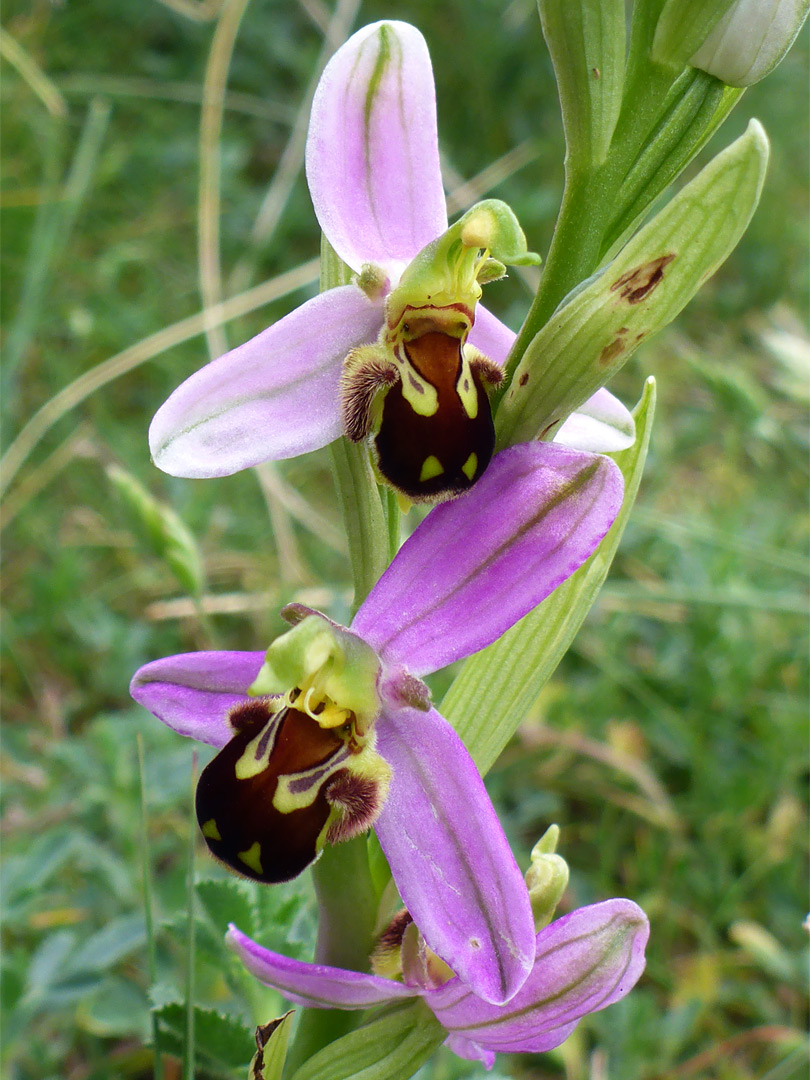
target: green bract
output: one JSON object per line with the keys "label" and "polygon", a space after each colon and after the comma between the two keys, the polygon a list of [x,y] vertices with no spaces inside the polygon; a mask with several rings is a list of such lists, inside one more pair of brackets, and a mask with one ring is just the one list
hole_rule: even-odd
{"label": "green bract", "polygon": [[396,1007],[325,1047],[294,1073],[293,1080],[351,1080],[355,1077],[365,1080],[408,1080],[432,1055],[445,1039],[447,1033],[423,1002],[417,1001]]}
{"label": "green bract", "polygon": [[745,134],[720,154],[633,238],[610,264],[572,294],[528,345],[496,417],[496,428],[499,446],[535,437],[550,438],[561,422],[624,364],[640,343],[673,320],[707,278],[720,266],[742,236],[758,203],[768,158],[768,141],[760,124],[752,119]]}
{"label": "green bract", "polygon": [[651,433],[655,400],[655,382],[649,378],[635,414],[637,437],[633,447],[614,455],[625,479],[625,492],[621,510],[599,547],[586,563],[544,601],[496,642],[468,659],[442,702],[442,710],[464,741],[482,774],[489,770],[514,733],[520,720],[533,703],[565,653],[595,600],[606,577],[631,511],[642,475]]}

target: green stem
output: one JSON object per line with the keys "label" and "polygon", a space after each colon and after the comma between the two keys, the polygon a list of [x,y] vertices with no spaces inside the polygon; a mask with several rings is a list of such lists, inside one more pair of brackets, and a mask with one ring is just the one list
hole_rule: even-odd
{"label": "green stem", "polygon": [[[367,837],[362,836],[334,847],[327,845],[312,871],[318,903],[319,921],[316,962],[358,971],[368,971],[377,914],[377,897],[369,866]],[[355,590],[355,610],[388,565],[395,535],[398,541],[399,511],[395,501],[381,492],[375,480],[366,447],[341,438],[330,446],[334,479],[346,529]],[[304,1009],[284,1068],[288,1076],[324,1047],[351,1030],[357,1022],[358,1013],[336,1010]],[[321,291],[350,282],[351,272],[323,239],[321,253]]]}
{"label": "green stem", "polygon": [[[334,479],[347,536],[355,591],[354,604],[356,610],[388,564],[389,524],[380,491],[374,478],[367,448],[362,444],[354,444],[341,437],[330,446]],[[352,272],[339,258],[326,240],[322,237],[321,250],[321,292],[351,282]]]}
{"label": "green stem", "polygon": [[585,171],[568,173],[562,202],[538,291],[507,361],[507,378],[499,393],[501,395],[530,342],[549,319],[560,302],[575,286],[590,274],[597,264],[603,235],[611,214],[611,189],[606,177],[604,166]]}
{"label": "green stem", "polygon": [[527,347],[568,294],[597,270],[624,227],[644,213],[663,185],[655,186],[655,173],[663,170],[665,183],[673,179],[724,117],[736,98],[723,103],[723,91],[719,82],[689,68],[676,77],[674,72],[652,62],[640,40],[650,33],[650,26],[637,26],[634,33],[635,46],[625,81],[622,110],[604,163],[567,168],[563,198],[539,289],[506,362],[507,377],[495,400],[500,401]]}
{"label": "green stem", "polygon": [[[152,903],[152,888],[149,852],[145,770],[143,744],[141,734],[137,733],[137,749],[139,766],[142,863],[145,926],[147,938],[147,957],[150,988],[156,986],[157,974],[156,947]],[[159,1039],[159,1022],[156,1012],[152,1011],[151,1018],[153,1053],[153,1080],[163,1080],[163,1067]]]}
{"label": "green stem", "polygon": [[332,462],[333,475],[348,541],[354,588],[354,608],[357,609],[387,565],[388,541],[388,526],[365,446],[351,443],[343,437],[332,443],[329,449]]}
{"label": "green stem", "polygon": [[195,934],[196,926],[195,917],[194,861],[197,824],[196,820],[194,795],[197,781],[197,752],[194,751],[192,760],[191,783],[191,807],[187,861],[187,916],[188,920],[186,947],[185,996],[185,1032],[182,1075],[184,1080],[195,1080],[195,1032],[194,1028],[195,1010],[194,996]]}
{"label": "green stem", "polygon": [[[313,869],[313,877],[319,905],[319,928],[315,958],[317,962],[356,971],[368,971],[377,913],[376,893],[370,873],[366,837],[362,836],[334,847],[327,845]],[[357,1022],[358,1013],[338,1010],[306,1009],[302,1015],[286,1065],[290,1075],[322,1048],[351,1030]]]}
{"label": "green stem", "polygon": [[385,490],[388,531],[388,551],[389,561],[393,559],[399,550],[400,542],[400,512],[396,492],[388,486]]}

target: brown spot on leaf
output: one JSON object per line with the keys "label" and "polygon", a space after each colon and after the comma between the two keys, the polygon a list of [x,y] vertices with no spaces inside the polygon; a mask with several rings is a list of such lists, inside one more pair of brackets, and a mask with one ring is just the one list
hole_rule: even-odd
{"label": "brown spot on leaf", "polygon": [[592,74],[595,79],[599,79],[600,77],[600,71],[598,67],[593,67],[592,70]]}
{"label": "brown spot on leaf", "polygon": [[622,337],[618,336],[617,338],[602,349],[599,359],[600,366],[606,366],[624,351],[626,343]]}
{"label": "brown spot on leaf", "polygon": [[629,304],[638,304],[643,300],[656,288],[663,278],[665,269],[676,257],[673,252],[659,257],[627,272],[615,281],[610,288],[613,292],[618,291],[622,299]]}
{"label": "brown spot on leaf", "polygon": [[529,380],[529,372],[524,372],[519,379],[519,384],[521,387],[526,385]]}

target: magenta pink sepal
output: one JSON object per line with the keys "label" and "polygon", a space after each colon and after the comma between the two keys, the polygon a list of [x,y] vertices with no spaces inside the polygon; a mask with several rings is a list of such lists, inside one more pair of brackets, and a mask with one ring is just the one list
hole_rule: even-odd
{"label": "magenta pink sepal", "polygon": [[546,443],[527,443],[502,450],[469,494],[436,507],[400,551],[357,612],[352,627],[390,664],[403,664],[416,675],[429,673],[485,647],[541,602],[582,564],[601,540],[621,506],[624,485],[620,471],[610,459]]}
{"label": "magenta pink sepal", "polygon": [[568,1037],[583,1017],[617,1002],[633,988],[644,970],[649,924],[644,912],[629,899],[612,899],[575,910],[551,923],[535,936],[535,964],[519,992],[506,1003],[497,1006],[483,1000],[457,976],[438,987],[409,985],[390,979],[292,960],[262,947],[232,926],[227,939],[254,976],[299,1004],[323,1008],[356,1009],[409,996],[421,996],[448,1033],[447,1045],[462,1057],[482,1061],[491,1067],[496,1052],[541,1052],[555,1048]]}

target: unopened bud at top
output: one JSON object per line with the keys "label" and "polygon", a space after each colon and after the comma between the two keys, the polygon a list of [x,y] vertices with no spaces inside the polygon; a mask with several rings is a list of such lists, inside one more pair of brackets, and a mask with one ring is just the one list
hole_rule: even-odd
{"label": "unopened bud at top", "polygon": [[667,0],[662,9],[656,28],[652,51],[654,60],[678,67],[689,64],[714,76],[730,86],[743,87],[759,81],[767,75],[781,62],[797,35],[810,9],[810,0]]}

